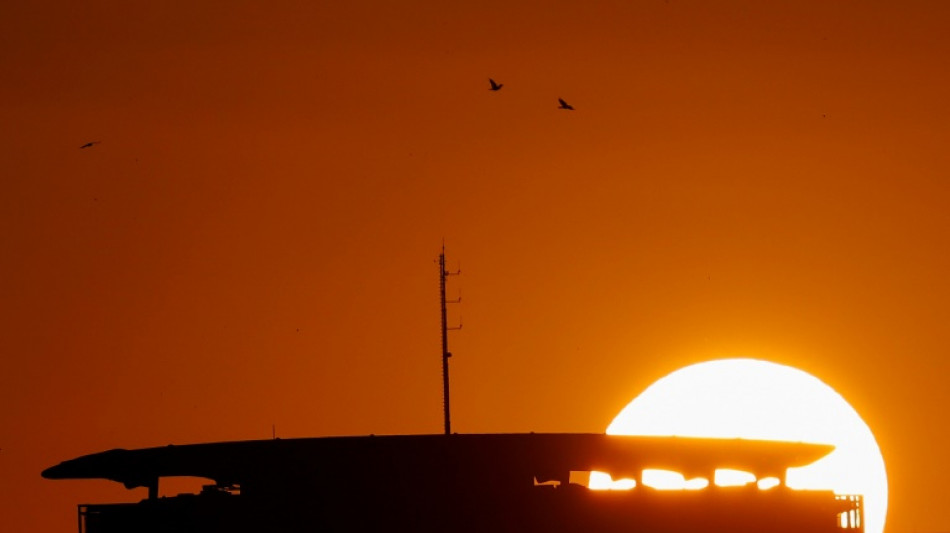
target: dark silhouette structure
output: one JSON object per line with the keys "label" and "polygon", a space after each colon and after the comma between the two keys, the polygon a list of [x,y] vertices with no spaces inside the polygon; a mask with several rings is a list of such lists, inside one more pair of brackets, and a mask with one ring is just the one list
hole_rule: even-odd
{"label": "dark silhouette structure", "polygon": [[569,104],[564,100],[560,98],[558,99],[559,103],[558,109],[562,109],[569,110],[574,110],[574,107]]}
{"label": "dark silhouette structure", "polygon": [[489,80],[490,82],[490,88],[489,90],[493,91],[497,91],[501,89],[503,86],[503,84],[499,84],[494,81],[494,80],[490,78]]}
{"label": "dark silhouette structure", "polygon": [[453,355],[449,352],[448,343],[448,332],[461,330],[462,326],[461,322],[456,327],[448,327],[447,322],[447,304],[456,304],[461,302],[461,296],[454,300],[446,300],[446,285],[447,277],[461,274],[459,269],[453,272],[447,270],[445,264],[445,247],[443,242],[442,251],[439,256],[438,261],[440,276],[439,284],[440,288],[441,328],[442,359],[443,398],[444,432],[447,436],[451,434],[450,400],[449,358]]}
{"label": "dark silhouette structure", "polygon": [[[785,487],[786,469],[810,464],[831,452],[832,446],[787,442],[661,437],[628,437],[597,434],[454,434],[442,435],[339,437],[211,443],[130,450],[117,449],[72,459],[42,472],[49,479],[103,478],[123,483],[127,488],[148,487],[148,498],[136,503],[79,505],[80,533],[187,532],[269,532],[328,531],[503,532],[800,533],[864,532],[861,496],[837,496],[830,491],[799,491]],[[712,481],[715,469],[728,468],[750,472],[760,479],[773,476],[780,482],[775,488],[709,486],[700,490],[657,490],[641,484],[644,468],[679,471],[688,478],[700,476]],[[197,476],[210,480],[200,493],[159,498],[159,479],[171,476]],[[593,470],[638,480],[637,487],[627,491],[593,491],[583,484]]]}

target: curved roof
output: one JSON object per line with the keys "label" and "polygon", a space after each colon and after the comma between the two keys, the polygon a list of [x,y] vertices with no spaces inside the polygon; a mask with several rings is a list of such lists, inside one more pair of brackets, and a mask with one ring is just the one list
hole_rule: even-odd
{"label": "curved roof", "polygon": [[611,436],[603,434],[530,434],[472,434],[336,437],[247,441],[179,445],[131,450],[117,449],[74,458],[47,469],[41,474],[48,479],[109,479],[123,483],[128,487],[147,486],[159,477],[192,476],[209,478],[224,484],[262,484],[307,475],[331,483],[354,478],[381,478],[409,475],[420,482],[446,473],[499,480],[513,478],[562,479],[566,472],[596,470],[608,472],[615,476],[636,477],[643,469],[654,468],[678,471],[689,477],[711,475],[718,467],[748,471],[759,477],[773,476],[783,478],[787,469],[811,464],[831,452],[834,446],[791,442],[671,437]]}

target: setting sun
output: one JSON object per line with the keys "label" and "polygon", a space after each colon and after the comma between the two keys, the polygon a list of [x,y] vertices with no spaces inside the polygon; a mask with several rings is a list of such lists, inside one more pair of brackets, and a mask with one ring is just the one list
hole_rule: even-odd
{"label": "setting sun", "polygon": [[[738,438],[822,443],[834,445],[836,449],[826,457],[806,467],[788,469],[787,486],[797,489],[830,489],[839,494],[862,494],[865,502],[865,532],[882,533],[887,509],[887,479],[882,456],[872,433],[854,409],[833,389],[818,379],[800,370],[773,363],[750,359],[730,359],[702,363],[683,368],[655,382],[621,411],[607,429],[607,434]],[[661,488],[703,488],[710,480],[687,479],[675,472],[644,471],[643,484]],[[757,480],[748,473],[718,470],[714,482],[718,485],[731,485],[757,482],[760,488],[767,489],[778,483],[773,477]],[[591,477],[591,486],[609,484],[609,479],[603,474],[598,478]]]}

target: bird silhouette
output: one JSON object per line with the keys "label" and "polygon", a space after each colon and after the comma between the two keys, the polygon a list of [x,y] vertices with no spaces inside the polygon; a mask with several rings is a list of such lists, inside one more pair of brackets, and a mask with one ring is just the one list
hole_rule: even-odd
{"label": "bird silhouette", "polygon": [[79,147],[79,149],[83,149],[88,148],[100,143],[102,141],[92,141],[86,143]]}
{"label": "bird silhouette", "polygon": [[570,110],[574,110],[574,107],[569,104],[562,99],[560,97],[558,100],[560,105],[557,107],[560,109]]}
{"label": "bird silhouette", "polygon": [[496,91],[500,90],[503,86],[503,84],[499,84],[494,81],[494,80],[490,78],[489,80],[491,86],[489,90],[494,91]]}

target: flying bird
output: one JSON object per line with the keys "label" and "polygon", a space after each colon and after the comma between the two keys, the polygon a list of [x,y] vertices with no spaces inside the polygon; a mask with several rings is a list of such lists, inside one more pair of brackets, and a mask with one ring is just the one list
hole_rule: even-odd
{"label": "flying bird", "polygon": [[92,141],[86,143],[79,147],[79,149],[83,149],[88,148],[100,143],[102,141]]}
{"label": "flying bird", "polygon": [[558,100],[560,105],[557,107],[560,109],[570,110],[574,110],[574,107],[569,104],[562,99],[560,97]]}
{"label": "flying bird", "polygon": [[503,84],[499,84],[494,81],[494,80],[490,78],[489,80],[491,86],[489,90],[494,91],[496,91],[500,90],[503,86]]}

